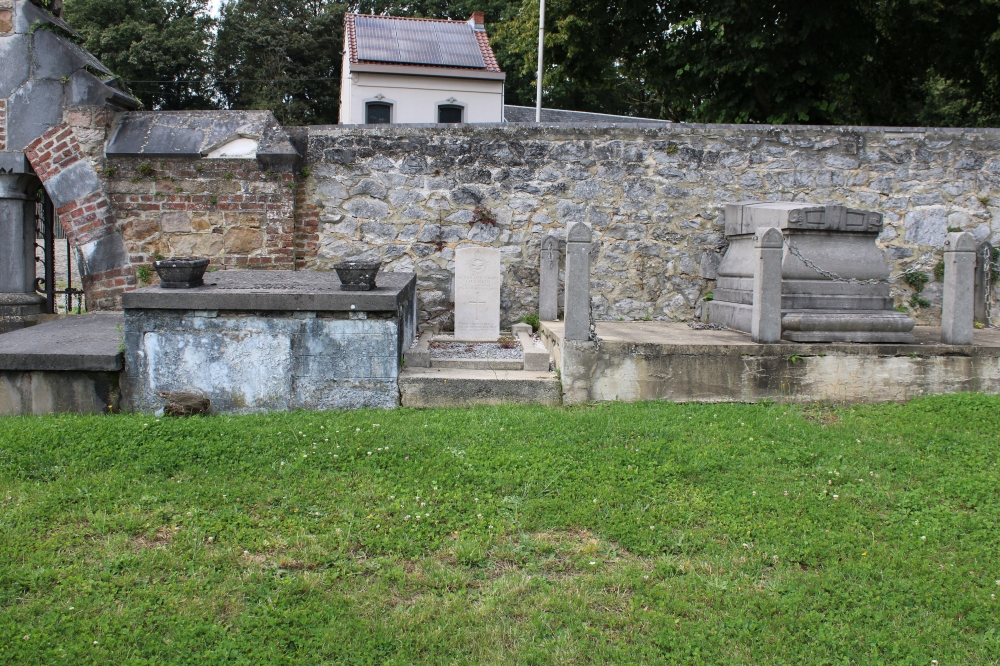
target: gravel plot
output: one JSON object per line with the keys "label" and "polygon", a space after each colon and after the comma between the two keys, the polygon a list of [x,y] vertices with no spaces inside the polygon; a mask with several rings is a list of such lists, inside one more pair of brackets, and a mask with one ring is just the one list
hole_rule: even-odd
{"label": "gravel plot", "polygon": [[476,343],[458,342],[436,339],[431,342],[429,348],[431,359],[505,359],[516,360],[524,358],[521,347],[516,339],[511,338],[507,344],[511,344],[512,348],[505,348],[499,343],[480,342]]}

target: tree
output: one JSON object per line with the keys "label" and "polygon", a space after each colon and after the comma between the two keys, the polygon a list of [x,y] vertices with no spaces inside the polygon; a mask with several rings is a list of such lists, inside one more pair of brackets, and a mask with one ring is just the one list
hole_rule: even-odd
{"label": "tree", "polygon": [[226,107],[241,109],[271,109],[284,125],[338,123],[343,31],[344,4],[327,0],[228,0],[222,8],[214,60],[217,88]]}
{"label": "tree", "polygon": [[213,107],[213,93],[209,77],[210,71],[213,20],[207,12],[207,0],[66,0],[63,13],[68,23],[84,37],[84,46],[129,87],[147,109],[188,109],[209,108]]}

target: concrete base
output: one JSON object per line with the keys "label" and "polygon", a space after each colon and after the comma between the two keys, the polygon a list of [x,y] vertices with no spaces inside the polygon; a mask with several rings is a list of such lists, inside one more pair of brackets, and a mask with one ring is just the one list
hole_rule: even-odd
{"label": "concrete base", "polygon": [[37,324],[44,311],[46,301],[44,297],[36,294],[14,293],[0,293],[0,334],[25,328]]}
{"label": "concrete base", "polygon": [[[906,344],[913,343],[914,320],[905,314],[889,310],[875,311],[834,311],[807,309],[805,310],[782,310],[782,339],[797,342],[895,343]],[[750,332],[752,305],[714,300],[707,304],[706,320],[710,323],[722,325],[735,331]]]}
{"label": "concrete base", "polygon": [[468,370],[406,367],[399,377],[401,400],[403,407],[460,407],[480,405],[526,404],[559,405],[562,399],[560,382],[552,372]]}
{"label": "concrete base", "polygon": [[565,341],[561,322],[545,322],[541,332],[562,374],[564,404],[618,400],[629,401],[663,399],[676,401],[749,402],[764,400],[799,403],[822,401],[841,403],[903,401],[916,396],[969,391],[1000,393],[1000,329],[977,330],[973,346],[941,345],[939,327],[917,327],[912,344],[802,344],[798,343],[754,344],[744,332],[693,330],[685,324],[660,322],[599,323],[596,329],[601,342]]}
{"label": "concrete base", "polygon": [[61,318],[36,325],[29,330],[20,330],[0,335],[0,415],[23,415],[67,412],[86,413],[105,413],[119,410],[121,393],[119,383],[124,358],[120,350],[122,318],[120,314],[88,314]]}

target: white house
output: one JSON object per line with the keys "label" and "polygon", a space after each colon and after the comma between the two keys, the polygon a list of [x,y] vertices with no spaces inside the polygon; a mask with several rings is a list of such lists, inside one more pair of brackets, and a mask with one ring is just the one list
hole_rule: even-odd
{"label": "white house", "polygon": [[474,12],[468,22],[352,14],[345,14],[345,43],[341,87],[340,124],[429,123],[495,123],[504,121],[504,73],[500,70],[485,31],[483,12]]}

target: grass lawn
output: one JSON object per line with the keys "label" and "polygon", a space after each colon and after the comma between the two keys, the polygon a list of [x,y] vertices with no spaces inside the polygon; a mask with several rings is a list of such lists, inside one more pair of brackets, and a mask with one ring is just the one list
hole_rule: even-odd
{"label": "grass lawn", "polygon": [[889,405],[831,409],[762,405],[607,404],[587,407],[308,413],[161,420],[137,415],[0,419],[0,664],[674,664],[1000,664],[1000,398],[961,394]]}

